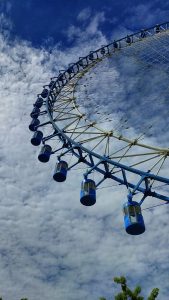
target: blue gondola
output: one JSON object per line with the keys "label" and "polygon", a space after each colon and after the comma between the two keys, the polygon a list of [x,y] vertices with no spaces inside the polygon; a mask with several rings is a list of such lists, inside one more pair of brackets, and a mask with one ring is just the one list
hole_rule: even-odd
{"label": "blue gondola", "polygon": [[93,180],[89,179],[84,179],[81,184],[80,201],[83,205],[87,206],[91,206],[95,204],[96,202],[96,189],[95,182]]}
{"label": "blue gondola", "polygon": [[64,78],[62,73],[58,78],[59,81],[63,82]]}
{"label": "blue gondola", "polygon": [[131,38],[132,37],[128,36],[126,38],[126,43],[131,44],[132,40],[131,42]]}
{"label": "blue gondola", "polygon": [[145,38],[146,36],[146,31],[143,29],[142,28],[140,35],[141,38]]}
{"label": "blue gondola", "polygon": [[73,73],[74,73],[74,71],[73,67],[69,67],[67,70],[67,71],[69,75]]}
{"label": "blue gondola", "polygon": [[124,217],[124,221],[125,229],[127,233],[133,235],[137,235],[142,234],[145,230],[144,220],[141,211],[141,207],[138,202],[133,201],[129,202],[128,200],[123,206]]}
{"label": "blue gondola", "polygon": [[32,120],[32,121],[29,126],[30,131],[36,131],[37,127],[40,123],[39,119],[35,118],[33,119]]}
{"label": "blue gondola", "polygon": [[54,180],[58,182],[62,182],[66,180],[68,165],[66,161],[60,160],[62,161],[59,161],[56,165],[53,177]]}
{"label": "blue gondola", "polygon": [[78,64],[80,65],[78,66],[84,67],[83,60],[79,60]]}
{"label": "blue gondola", "polygon": [[51,80],[49,84],[49,87],[50,89],[55,87],[55,81],[53,80]]}
{"label": "blue gondola", "polygon": [[44,145],[41,149],[40,154],[38,156],[39,161],[43,162],[44,163],[49,161],[52,150],[51,146],[49,145]]}
{"label": "blue gondola", "polygon": [[90,53],[88,57],[90,58],[88,59],[92,61],[93,59],[94,61],[94,57],[93,53]]}
{"label": "blue gondola", "polygon": [[105,53],[105,48],[101,48],[100,52],[103,56]]}
{"label": "blue gondola", "polygon": [[31,140],[31,144],[35,146],[39,146],[41,142],[43,137],[43,133],[40,131],[35,131],[33,136]]}
{"label": "blue gondola", "polygon": [[40,109],[38,107],[34,107],[30,115],[32,118],[38,118],[38,117],[40,113]]}
{"label": "blue gondola", "polygon": [[113,45],[114,48],[117,49],[119,48],[117,47],[119,47],[117,42],[114,40]]}
{"label": "blue gondola", "polygon": [[160,25],[157,24],[155,27],[155,32],[158,33],[161,31]]}
{"label": "blue gondola", "polygon": [[48,89],[43,89],[42,93],[41,94],[42,98],[46,98],[48,95]]}
{"label": "blue gondola", "polygon": [[43,104],[43,99],[42,98],[38,98],[35,103],[34,106],[38,108],[42,108],[41,107]]}

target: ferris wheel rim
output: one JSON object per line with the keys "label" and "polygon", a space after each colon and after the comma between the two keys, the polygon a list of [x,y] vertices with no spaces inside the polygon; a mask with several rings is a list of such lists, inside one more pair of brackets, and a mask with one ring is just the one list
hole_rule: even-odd
{"label": "ferris wheel rim", "polygon": [[[168,159],[169,155],[169,148],[163,148],[139,143],[146,132],[142,132],[136,139],[127,139],[127,135],[132,138],[134,130],[127,132],[126,136],[114,134],[115,129],[106,131],[107,125],[101,129],[97,124],[99,122],[90,120],[90,114],[93,118],[94,113],[99,114],[97,109],[87,112],[88,106],[78,105],[75,95],[77,85],[80,79],[91,69],[105,58],[111,56],[120,46],[119,50],[146,38],[145,32],[152,36],[158,33],[164,34],[162,40],[155,37],[155,43],[150,48],[150,52],[152,64],[155,62],[161,63],[160,59],[154,60],[154,52],[156,57],[156,47],[163,43],[164,47],[169,46],[169,21],[124,37],[120,39],[89,53],[87,56],[79,58],[77,62],[69,65],[68,69],[59,71],[58,77],[53,77],[48,85],[43,86],[43,90],[33,105],[33,109],[29,116],[33,119],[29,126],[30,131],[34,132],[31,142],[35,146],[42,145],[38,158],[40,162],[44,163],[48,162],[52,154],[58,154],[53,175],[53,179],[57,182],[62,182],[66,180],[67,172],[71,170],[81,170],[81,163],[85,165],[85,171],[81,185],[80,196],[80,203],[86,206],[93,206],[96,202],[96,190],[105,180],[110,179],[116,182],[116,187],[120,185],[127,189],[127,202],[123,204],[124,224],[127,234],[136,235],[142,234],[145,230],[144,220],[141,210],[141,206],[147,197],[151,197],[162,200],[164,203],[151,206],[142,210],[148,209],[169,203],[168,189],[169,185],[168,171],[169,163]],[[160,56],[163,62],[168,64],[168,51],[164,52],[164,57]],[[134,47],[132,54],[140,48],[143,53],[144,59],[144,45],[147,43],[143,43],[143,47]],[[126,126],[116,127],[128,129],[126,122],[122,117],[119,122],[123,119]],[[112,143],[113,138],[119,139],[119,143]],[[168,74],[169,68],[164,68],[164,73]],[[46,123],[42,115],[49,118]],[[159,126],[160,122],[158,124],[162,133],[163,125]],[[44,126],[44,132],[38,129]],[[95,96],[97,96],[96,89],[94,89]],[[103,111],[108,117],[109,113]],[[153,126],[154,120],[152,120],[151,127]],[[161,70],[165,65],[161,64]],[[78,95],[83,91],[83,87],[80,91]],[[166,93],[162,99],[164,102]],[[160,76],[165,80],[167,77]],[[124,54],[129,53],[124,50]],[[155,100],[160,95],[157,94]],[[136,151],[141,147],[141,151]],[[41,106],[45,109],[40,110]],[[139,165],[139,169],[135,167]],[[137,116],[137,109],[135,113]]]}
{"label": "ferris wheel rim", "polygon": [[[162,182],[169,185],[169,179],[159,176],[158,173],[156,174],[151,173],[151,170],[145,171],[133,167],[139,164],[128,166],[127,164],[123,164],[119,161],[117,162],[112,159],[109,155],[101,155],[94,151],[84,147],[82,142],[78,142],[69,136],[67,134],[64,128],[59,128],[56,123],[56,119],[53,118],[54,106],[58,96],[62,91],[69,84],[75,87],[73,79],[75,78],[76,82],[82,77],[77,78],[80,73],[79,69],[80,61],[84,59],[84,60],[88,61],[90,55],[94,53],[96,54],[102,49],[106,50],[106,55],[103,54],[104,58],[110,55],[110,48],[114,42],[91,52],[85,57],[80,58],[76,63],[69,65],[68,69],[63,71],[59,71],[59,76],[51,78],[52,86],[50,82],[50,84],[44,86],[44,91],[46,86],[49,88],[45,90],[45,95],[43,98],[42,93],[38,94],[38,98],[42,97],[45,101],[42,101],[46,107],[46,111],[40,113],[43,114],[48,113],[49,121],[42,124],[33,125],[36,131],[41,126],[48,124],[51,124],[54,130],[54,133],[45,138],[42,139],[42,143],[45,145],[46,141],[52,137],[57,136],[63,144],[63,146],[59,149],[67,148],[67,150],[59,155],[60,158],[67,153],[75,154],[73,149],[80,149],[82,154],[86,153],[88,158],[92,163],[85,162],[84,155],[79,154],[75,155],[79,160],[75,165],[79,163],[79,162],[83,162],[90,167],[90,170],[85,173],[87,177],[94,170],[98,171],[103,175],[103,179],[97,184],[97,186],[107,178],[110,178],[127,187],[133,189],[133,195],[137,190],[143,194],[142,202],[147,196],[155,197],[165,201],[169,201],[169,197],[157,193],[151,190],[148,180],[157,181]],[[135,34],[129,35],[119,40],[115,41],[121,43],[120,46],[121,48],[122,43],[125,43],[127,37],[131,37],[132,43],[139,42],[140,38],[139,37],[142,31],[140,31]],[[132,181],[127,179],[125,172],[129,172],[128,171],[136,174],[142,177],[136,186]],[[169,149],[156,147],[151,147],[149,148],[155,150],[162,156],[167,157],[169,154]],[[70,65],[77,66],[78,71],[74,72],[73,71],[73,75],[69,76],[69,81],[65,74],[70,75]],[[167,28],[162,28],[162,32],[166,32],[169,28],[169,22],[163,23],[157,26],[164,26]],[[142,146],[147,146],[136,142],[137,140],[124,140],[133,145]],[[87,72],[86,68],[93,68],[94,61],[88,63],[83,69],[83,73]],[[113,169],[116,168],[116,170],[108,173],[108,166],[113,164]],[[77,110],[81,119],[83,115],[78,108],[74,101],[74,106]],[[154,30],[155,27],[151,27],[151,28],[143,30],[152,35],[151,30]],[[105,166],[105,171],[104,171],[98,167],[101,163]],[[122,173],[123,179],[115,175],[120,171]],[[142,182],[146,185],[144,188],[140,187]],[[117,139],[123,140],[122,135]],[[102,61],[97,54],[98,61]],[[62,83],[59,82],[60,77],[62,77]],[[53,154],[59,150],[56,150],[50,154]],[[67,145],[64,146],[65,140]],[[96,164],[95,159],[98,159]],[[92,122],[88,120],[89,124]],[[92,125],[94,128],[95,124]],[[95,63],[97,63],[96,58]],[[73,168],[71,166],[69,169]]]}

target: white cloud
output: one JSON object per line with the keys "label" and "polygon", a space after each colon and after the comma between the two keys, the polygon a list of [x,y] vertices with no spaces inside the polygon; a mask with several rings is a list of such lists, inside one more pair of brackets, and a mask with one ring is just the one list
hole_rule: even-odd
{"label": "white cloud", "polygon": [[128,16],[125,20],[125,23],[124,23],[128,28],[130,25],[131,29],[132,27],[140,29],[141,28],[145,28],[167,21],[168,16],[169,8],[166,9],[162,8],[158,3],[154,8],[153,5],[155,3],[151,2],[150,3],[142,4],[136,5],[138,6],[133,7],[128,10]]}
{"label": "white cloud", "polygon": [[79,42],[82,46],[82,43],[85,49],[86,44],[92,41],[95,41],[95,45],[97,44],[99,45],[101,40],[103,40],[105,43],[106,38],[104,37],[102,33],[99,29],[99,25],[103,22],[105,21],[105,19],[104,12],[99,12],[90,18],[90,20],[87,26],[79,26],[79,27],[72,25],[69,27],[66,33],[68,37],[69,40],[71,41],[75,40],[76,42],[76,46]]}
{"label": "white cloud", "polygon": [[95,34],[99,29],[100,22],[101,23],[105,21],[105,19],[104,12],[100,12],[102,13],[99,13],[93,17],[90,23],[87,28],[87,32],[91,34]]}
{"label": "white cloud", "polygon": [[[0,168],[1,188],[0,231],[1,240],[0,245],[0,292],[4,299],[19,299],[24,296],[36,300],[43,298],[68,300],[90,299],[96,300],[102,295],[111,300],[113,292],[112,283],[112,277],[124,274],[129,278],[130,284],[141,283],[145,288],[144,295],[154,286],[161,287],[160,298],[167,300],[168,274],[168,207],[162,207],[152,213],[145,211],[145,219],[147,230],[144,235],[136,237],[126,235],[123,228],[123,219],[121,207],[126,198],[126,189],[121,187],[98,191],[97,204],[92,208],[82,207],[79,202],[80,177],[78,173],[71,171],[66,184],[57,184],[51,179],[55,161],[54,156],[47,165],[40,164],[37,159],[39,150],[32,147],[29,141],[31,137],[28,127],[32,105],[36,98],[36,94],[41,92],[42,85],[49,82],[49,78],[70,62],[75,61],[79,56],[87,53],[106,41],[105,37],[98,30],[99,20],[97,16],[82,35],[78,34],[77,44],[74,48],[61,52],[56,45],[51,54],[42,49],[35,49],[25,42],[19,41],[9,43],[1,36],[1,48],[0,61],[2,66],[0,86],[1,94],[0,122],[1,134],[1,164]],[[100,14],[101,20],[105,17]],[[94,38],[89,39],[94,33]]]}
{"label": "white cloud", "polygon": [[91,15],[91,10],[89,7],[84,9],[78,14],[77,19],[80,21],[85,21],[89,19]]}

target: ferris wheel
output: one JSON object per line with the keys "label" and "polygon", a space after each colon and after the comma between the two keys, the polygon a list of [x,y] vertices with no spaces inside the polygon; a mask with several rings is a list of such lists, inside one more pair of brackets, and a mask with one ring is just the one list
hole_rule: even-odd
{"label": "ferris wheel", "polygon": [[[169,121],[169,87],[168,83],[169,71],[169,23],[164,23],[140,31],[134,34],[128,35],[107,45],[102,45],[99,49],[92,51],[85,57],[80,57],[78,61],[69,65],[67,69],[59,72],[58,76],[51,78],[50,83],[44,86],[42,91],[38,96],[30,115],[32,120],[28,128],[34,132],[31,142],[34,146],[42,145],[38,158],[43,163],[47,163],[52,155],[56,156],[56,165],[54,170],[53,179],[58,182],[65,182],[68,172],[80,165],[82,171],[82,179],[80,195],[80,202],[87,207],[96,204],[96,190],[107,181],[116,183],[126,187],[126,201],[123,206],[124,218],[124,224],[126,232],[132,235],[137,235],[145,232],[145,226],[141,206],[147,196],[162,200],[164,204],[169,203],[168,189],[169,183],[168,175],[169,165],[169,147],[168,143]],[[95,174],[94,180],[91,175]]]}

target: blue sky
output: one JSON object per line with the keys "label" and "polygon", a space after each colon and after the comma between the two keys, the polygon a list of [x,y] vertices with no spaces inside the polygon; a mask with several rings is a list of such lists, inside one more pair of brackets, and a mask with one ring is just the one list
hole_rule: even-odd
{"label": "blue sky", "polygon": [[[94,1],[96,0],[89,1],[73,0],[69,1],[65,0],[61,1],[49,0],[48,2],[44,1],[36,0],[23,1],[19,0],[15,1],[13,0],[9,1],[1,0],[0,6],[2,11],[13,22],[12,34],[22,39],[30,41],[35,46],[40,46],[46,44],[46,41],[53,43],[61,42],[62,47],[70,46],[66,34],[68,29],[71,25],[84,27],[88,25],[89,19],[77,18],[77,17],[81,11],[85,10],[89,18],[94,16],[98,12],[104,12],[104,21],[100,22],[99,29],[109,38],[111,37],[112,31],[120,26],[124,26],[130,29],[132,23],[132,30],[137,30],[141,27],[151,26],[154,22],[158,21],[158,23],[166,21],[168,6],[167,2],[157,1],[137,1],[137,3],[133,0],[128,1],[127,6],[124,0],[116,1],[107,0],[103,1]],[[150,14],[145,18],[146,13]]]}
{"label": "blue sky", "polygon": [[110,300],[116,292],[116,288],[112,284],[112,277],[123,275],[128,277],[130,285],[134,286],[139,283],[145,288],[143,294],[147,295],[154,286],[161,289],[159,299],[168,300],[169,294],[168,282],[169,278],[169,266],[168,207],[163,206],[151,211],[145,211],[145,221],[147,229],[144,235],[136,237],[126,235],[123,228],[123,219],[121,208],[126,198],[126,190],[118,187],[112,189],[99,191],[97,199],[97,205],[91,208],[82,207],[79,202],[79,173],[73,171],[69,177],[66,185],[57,185],[51,178],[55,161],[53,157],[47,166],[37,161],[38,149],[33,148],[30,142],[31,135],[28,129],[33,102],[44,84],[48,83],[51,76],[57,75],[58,71],[88,52],[114,39],[148,26],[167,21],[169,9],[169,1],[98,1],[92,1],[65,0],[61,1],[25,0],[0,0],[0,50],[1,78],[0,82],[1,96],[0,121],[1,134],[0,139],[0,155],[1,163],[0,170],[1,192],[0,227],[0,293],[4,299],[11,299],[15,300],[25,297],[36,300],[47,298],[63,300],[79,300],[89,299],[96,300],[103,296]]}

